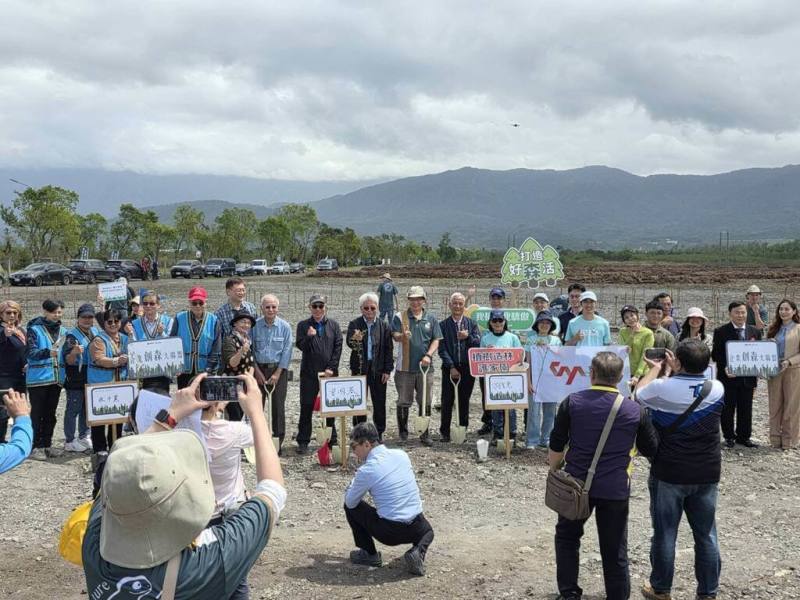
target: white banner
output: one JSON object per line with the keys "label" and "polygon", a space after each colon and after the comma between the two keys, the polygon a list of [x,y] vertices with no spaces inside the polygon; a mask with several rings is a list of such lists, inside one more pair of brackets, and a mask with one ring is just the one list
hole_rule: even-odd
{"label": "white banner", "polygon": [[623,378],[618,385],[619,392],[625,397],[630,397],[628,382],[631,378],[627,346],[578,347],[574,346],[534,346],[531,352],[531,377],[534,389],[534,401],[544,403],[558,403],[571,393],[586,389],[591,386],[589,372],[592,359],[600,351],[614,352],[624,360]]}

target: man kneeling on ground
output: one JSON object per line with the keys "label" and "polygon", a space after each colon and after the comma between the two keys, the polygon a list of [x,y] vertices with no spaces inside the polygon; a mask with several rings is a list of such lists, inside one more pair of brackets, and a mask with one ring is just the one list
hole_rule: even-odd
{"label": "man kneeling on ground", "polygon": [[[372,422],[359,423],[350,434],[350,447],[361,463],[345,495],[345,513],[353,534],[355,544],[358,548],[350,553],[351,563],[378,567],[382,564],[381,554],[376,549],[373,538],[386,545],[412,544],[412,548],[405,553],[405,562],[410,573],[423,576],[425,572],[424,558],[434,536],[433,528],[423,515],[420,494],[410,460],[403,450],[389,449],[380,443],[377,429]],[[376,507],[365,503],[363,498],[368,491]]]}
{"label": "man kneeling on ground", "polygon": [[187,387],[177,392],[168,410],[161,411],[153,424],[144,434],[122,438],[116,442],[107,460],[100,493],[92,508],[82,548],[82,556],[88,595],[92,600],[108,600],[113,597],[162,598],[213,600],[231,597],[265,547],[273,527],[285,504],[286,496],[280,464],[261,407],[261,394],[254,377],[241,375],[246,387],[239,395],[242,406],[251,421],[256,457],[257,486],[251,498],[220,525],[205,528],[215,508],[214,490],[205,448],[197,435],[189,430],[171,431],[179,420],[210,404],[197,399],[198,386],[206,374],[201,374]]}

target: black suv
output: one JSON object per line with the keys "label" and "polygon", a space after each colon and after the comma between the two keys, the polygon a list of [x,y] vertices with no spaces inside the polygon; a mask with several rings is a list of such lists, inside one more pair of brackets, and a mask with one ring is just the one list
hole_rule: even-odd
{"label": "black suv", "polygon": [[187,259],[178,261],[171,269],[170,272],[172,278],[184,277],[188,279],[193,277],[204,278],[205,276],[205,271],[203,265],[197,260],[191,260]]}
{"label": "black suv", "polygon": [[111,259],[106,262],[106,266],[110,269],[115,272],[115,279],[119,277],[124,277],[128,280],[136,279],[145,280],[145,276],[141,265],[136,261],[128,259]]}
{"label": "black suv", "polygon": [[101,260],[95,259],[75,259],[69,262],[67,266],[71,269],[72,276],[72,280],[76,282],[82,281],[88,284],[92,284],[98,281],[115,281],[115,271],[107,267]]}
{"label": "black suv", "polygon": [[213,258],[208,260],[205,266],[205,274],[209,276],[223,277],[224,276],[234,276],[236,271],[236,263],[234,259],[230,258]]}

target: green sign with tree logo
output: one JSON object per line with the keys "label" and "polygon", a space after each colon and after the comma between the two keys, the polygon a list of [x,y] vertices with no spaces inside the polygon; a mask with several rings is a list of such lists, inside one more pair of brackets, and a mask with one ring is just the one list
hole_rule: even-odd
{"label": "green sign with tree logo", "polygon": [[528,237],[519,248],[513,247],[509,248],[505,254],[501,271],[501,283],[519,286],[524,283],[531,288],[538,288],[543,281],[548,287],[554,287],[560,279],[564,279],[563,267],[557,250],[549,245],[542,247],[535,239]]}

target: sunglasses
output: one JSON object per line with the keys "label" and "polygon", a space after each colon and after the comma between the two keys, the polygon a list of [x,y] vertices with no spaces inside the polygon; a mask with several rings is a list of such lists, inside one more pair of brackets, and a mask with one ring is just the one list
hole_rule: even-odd
{"label": "sunglasses", "polygon": [[191,305],[194,306],[203,306],[205,305],[205,301],[199,300],[193,300],[195,301],[191,301]]}
{"label": "sunglasses", "polygon": [[323,309],[325,305],[322,303],[313,303],[315,304],[311,304],[311,308],[314,309]]}
{"label": "sunglasses", "polygon": [[142,306],[155,306],[158,304],[155,302],[144,302],[143,301]]}
{"label": "sunglasses", "polygon": [[366,307],[362,307],[362,310],[370,312],[378,311],[376,307],[364,306]]}
{"label": "sunglasses", "polygon": [[501,323],[505,322],[505,319],[503,318],[494,318],[496,319],[491,319],[491,322],[494,323]]}
{"label": "sunglasses", "polygon": [[119,319],[107,319],[109,320],[105,320],[105,323],[110,325],[113,324],[118,324],[122,321]]}

